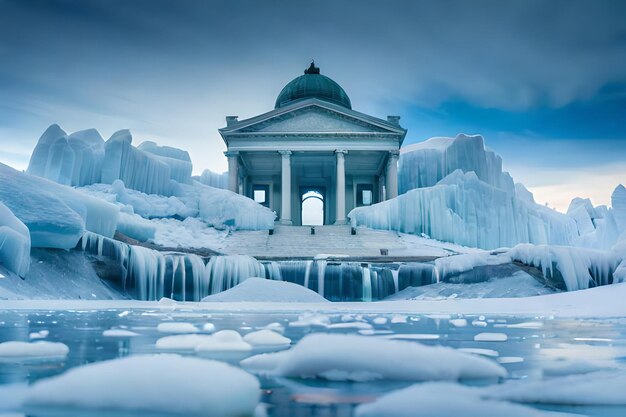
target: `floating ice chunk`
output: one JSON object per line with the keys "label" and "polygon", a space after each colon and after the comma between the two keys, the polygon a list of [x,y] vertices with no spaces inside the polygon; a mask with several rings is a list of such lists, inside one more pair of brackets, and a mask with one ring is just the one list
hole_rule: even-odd
{"label": "floating ice chunk", "polygon": [[433,334],[413,333],[408,334],[393,334],[386,336],[382,336],[386,339],[397,340],[436,340],[440,338],[440,334]]}
{"label": "floating ice chunk", "polygon": [[0,358],[61,358],[66,356],[69,352],[68,346],[62,343],[42,341],[33,342],[9,341],[7,342],[0,343]]}
{"label": "floating ice chunk", "polygon": [[91,364],[71,369],[63,374],[37,382],[29,390],[25,400],[25,407],[67,408],[89,410],[124,410],[145,413],[167,413],[187,415],[210,415],[214,417],[237,417],[252,414],[259,400],[260,386],[256,378],[237,368],[222,362],[174,355],[130,356],[129,357]]}
{"label": "floating ice chunk", "polygon": [[510,356],[508,357],[500,357],[496,359],[498,363],[503,364],[519,363],[524,362],[524,358],[520,357]]}
{"label": "floating ice chunk", "polygon": [[157,349],[172,350],[193,350],[200,344],[208,340],[212,337],[211,335],[189,334],[180,334],[182,335],[177,335],[162,337],[157,340],[155,345]]}
{"label": "floating ice chunk", "polygon": [[[202,301],[207,302],[239,302],[243,301],[252,302],[276,302],[327,303],[328,301],[318,294],[309,289],[297,284],[281,281],[276,281],[263,278],[254,278],[246,278],[243,282],[225,291],[205,297]],[[206,267],[214,272],[210,275],[225,274],[224,267],[220,268],[210,262],[216,263],[220,261],[212,259],[220,257],[212,257]],[[242,272],[241,267],[236,270]],[[263,268],[261,264],[259,268]]]}
{"label": "floating ice chunk", "polygon": [[390,320],[392,324],[406,323],[407,321],[407,316],[403,315],[395,314],[391,317],[391,320]]}
{"label": "floating ice chunk", "polygon": [[47,330],[41,330],[41,331],[29,333],[29,339],[33,340],[38,339],[44,339],[49,335],[49,331]]}
{"label": "floating ice chunk", "polygon": [[559,377],[542,380],[534,380],[528,379],[521,381],[511,381],[499,386],[495,386],[486,388],[486,395],[490,398],[518,402],[529,403],[579,405],[626,405],[626,398],[623,388],[626,384],[626,371],[622,370],[604,371]]}
{"label": "floating ice chunk", "polygon": [[[243,340],[241,336],[237,331],[231,330],[222,330],[205,339],[195,347],[195,352],[246,352],[251,350],[252,348],[251,344]],[[262,335],[259,339],[263,339]]]}
{"label": "floating ice chunk", "polygon": [[284,333],[285,329],[284,325],[278,322],[273,322],[261,327],[256,328],[262,330],[269,330],[280,333],[280,334]]}
{"label": "floating ice chunk", "polygon": [[462,352],[476,354],[489,357],[497,357],[499,356],[499,352],[495,350],[490,349],[476,348],[459,348],[458,350]]}
{"label": "floating ice chunk", "polygon": [[139,334],[135,332],[129,330],[123,329],[107,329],[109,330],[104,330],[102,335],[105,337],[132,337],[139,336]]}
{"label": "floating ice chunk", "polygon": [[242,340],[249,344],[253,347],[288,347],[291,343],[291,339],[283,336],[282,335],[270,330],[261,330],[246,334]]}
{"label": "floating ice chunk", "polygon": [[370,330],[372,329],[372,325],[368,323],[364,322],[341,322],[343,323],[338,323],[332,324],[328,326],[328,329],[351,329],[366,330]]}
{"label": "floating ice chunk", "polygon": [[581,374],[587,374],[593,372],[610,369],[603,365],[602,365],[580,360],[561,360],[557,361],[553,361],[543,366],[542,372],[544,376],[548,377],[563,376]]}
{"label": "floating ice chunk", "polygon": [[388,318],[384,317],[376,317],[371,321],[376,325],[384,325],[388,323]]}
{"label": "floating ice chunk", "polygon": [[384,379],[416,381],[473,379],[505,377],[506,371],[501,366],[488,359],[462,353],[450,348],[438,346],[434,347],[422,345],[417,343],[351,335],[323,334],[318,333],[305,336],[302,340],[288,351],[277,354],[256,355],[241,362],[242,367],[278,376],[308,378],[322,378],[332,380],[367,381]]}
{"label": "floating ice chunk", "polygon": [[426,383],[411,386],[382,396],[372,403],[365,404],[358,406],[355,413],[355,417],[376,417],[383,416],[406,417],[417,417],[422,416],[433,417],[466,416],[497,417],[505,416],[510,417],[544,417],[555,416],[563,414],[546,412],[502,401],[486,400],[482,398],[478,389],[450,383]]}
{"label": "floating ice chunk", "polygon": [[21,277],[25,277],[29,270],[30,266],[30,252],[31,242],[29,230],[11,211],[11,210],[0,201],[0,264],[5,266],[10,271],[14,272]]}
{"label": "floating ice chunk", "polygon": [[202,328],[203,332],[212,333],[215,331],[215,325],[212,323],[205,323]]}
{"label": "floating ice chunk", "polygon": [[449,323],[455,327],[466,327],[468,323],[466,319],[459,318],[461,319],[453,319],[449,320]]}
{"label": "floating ice chunk", "polygon": [[478,327],[487,327],[488,325],[488,323],[486,321],[482,320],[473,320],[472,323],[473,326]]}
{"label": "floating ice chunk", "polygon": [[296,321],[289,322],[289,327],[308,327],[312,326],[327,327],[330,325],[330,319],[327,315],[312,313],[306,313],[299,316]]}
{"label": "floating ice chunk", "polygon": [[158,332],[165,333],[183,334],[186,333],[196,333],[200,330],[191,323],[179,322],[163,322],[158,324],[157,329]]}
{"label": "floating ice chunk", "polygon": [[506,334],[502,333],[495,333],[483,332],[485,333],[480,333],[475,335],[474,337],[474,341],[480,341],[495,342],[506,341],[508,340],[508,336]]}
{"label": "floating ice chunk", "polygon": [[544,327],[544,323],[542,322],[536,321],[533,321],[529,322],[524,322],[512,324],[508,324],[500,325],[507,328],[526,329],[539,329]]}

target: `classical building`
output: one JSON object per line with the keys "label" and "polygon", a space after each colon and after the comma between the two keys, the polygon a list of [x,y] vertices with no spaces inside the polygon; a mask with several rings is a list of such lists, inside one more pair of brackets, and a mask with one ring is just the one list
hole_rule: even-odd
{"label": "classical building", "polygon": [[313,197],[323,203],[319,224],[342,224],[346,222],[346,214],[354,207],[371,204],[397,196],[397,167],[398,153],[407,132],[400,125],[398,116],[389,116],[384,120],[352,110],[351,102],[344,89],[331,79],[321,74],[319,69],[312,63],[310,67],[284,87],[277,98],[274,110],[245,120],[238,120],[237,116],[226,116],[227,126],[219,131],[227,147],[230,190],[247,196],[277,212],[281,224],[303,225],[302,214],[306,200]]}

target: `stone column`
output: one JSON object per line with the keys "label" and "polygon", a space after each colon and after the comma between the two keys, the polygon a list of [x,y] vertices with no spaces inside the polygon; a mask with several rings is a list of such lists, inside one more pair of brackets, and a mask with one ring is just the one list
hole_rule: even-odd
{"label": "stone column", "polygon": [[281,201],[280,224],[292,225],[291,214],[291,162],[290,158],[292,153],[291,151],[279,151],[282,160],[281,163]]}
{"label": "stone column", "polygon": [[227,155],[228,161],[229,185],[228,189],[233,192],[239,193],[239,176],[238,167],[239,163],[238,160],[239,152],[235,151],[227,151],[223,154]]}
{"label": "stone column", "polygon": [[335,150],[337,167],[336,168],[336,215],[335,224],[346,224],[345,201],[345,154],[348,152],[344,150]]}
{"label": "stone column", "polygon": [[398,180],[397,165],[398,161],[399,151],[390,151],[388,161],[386,173],[386,199],[388,200],[397,197],[398,193]]}

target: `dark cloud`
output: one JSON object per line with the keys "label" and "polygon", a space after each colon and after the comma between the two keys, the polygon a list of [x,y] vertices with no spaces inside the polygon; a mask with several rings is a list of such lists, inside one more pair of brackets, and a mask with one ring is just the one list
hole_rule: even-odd
{"label": "dark cloud", "polygon": [[624,126],[606,127],[605,109],[616,112],[626,104],[626,1],[529,0],[427,1],[303,1],[27,0],[0,0],[0,144],[11,143],[16,130],[31,136],[29,147],[48,124],[58,122],[68,130],[97,127],[105,136],[126,126],[142,139],[155,138],[165,143],[190,149],[197,170],[207,166],[225,168],[220,150],[222,146],[216,131],[227,114],[251,116],[271,109],[281,87],[303,71],[310,58],[315,58],[324,73],[338,81],[348,92],[356,109],[381,116],[398,112],[410,129],[409,142],[431,134],[445,134],[457,128],[503,136],[529,133],[531,138],[573,137],[585,114],[593,115],[584,121],[585,139],[591,138],[595,125],[604,137],[624,138]]}

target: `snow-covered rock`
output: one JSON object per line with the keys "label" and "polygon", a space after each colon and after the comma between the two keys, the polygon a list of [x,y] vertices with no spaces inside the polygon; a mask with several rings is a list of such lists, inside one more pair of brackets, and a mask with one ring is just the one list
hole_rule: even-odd
{"label": "snow-covered rock", "polygon": [[210,415],[216,417],[235,417],[252,415],[260,397],[260,385],[256,378],[237,368],[222,362],[172,355],[147,355],[129,357],[90,364],[71,369],[61,375],[39,381],[29,388],[24,401],[25,407],[68,408],[83,410],[131,411],[145,413],[167,413],[189,415]]}
{"label": "snow-covered rock", "polygon": [[374,402],[358,406],[355,413],[355,417],[374,417],[383,416],[406,417],[447,417],[451,416],[492,417],[543,417],[558,416],[563,414],[542,411],[502,401],[483,399],[478,389],[451,383],[427,383],[415,385],[383,395]]}
{"label": "snow-covered rock", "polygon": [[205,297],[202,301],[207,302],[239,302],[243,301],[252,302],[283,302],[306,303],[326,303],[328,301],[318,294],[300,285],[292,283],[280,281],[276,281],[263,278],[248,278],[239,284],[226,291]]}
{"label": "snow-covered rock", "polygon": [[11,210],[0,201],[0,264],[22,277],[26,276],[30,267],[30,251],[31,243],[29,230],[11,211]]}
{"label": "snow-covered rock", "polygon": [[29,228],[32,247],[44,247],[66,249],[74,248],[80,238],[86,230],[108,237],[112,237],[116,229],[119,215],[119,208],[107,202],[86,195],[70,187],[62,185],[25,173],[17,171],[0,163],[0,200]]}
{"label": "snow-covered rock", "polygon": [[64,358],[69,352],[68,346],[62,343],[43,341],[30,342],[14,341],[8,341],[6,342],[0,343],[0,358],[13,358],[17,359],[24,358]]}
{"label": "snow-covered rock", "polygon": [[460,352],[450,348],[438,346],[433,347],[411,342],[381,339],[370,337],[350,335],[322,334],[318,333],[306,336],[288,351],[251,357],[241,362],[242,366],[253,371],[278,376],[306,378],[321,378],[331,380],[367,381],[386,379],[391,380],[424,381],[495,378],[506,376],[506,371],[499,365],[488,359]]}

